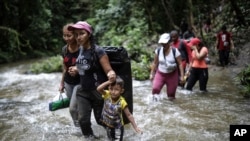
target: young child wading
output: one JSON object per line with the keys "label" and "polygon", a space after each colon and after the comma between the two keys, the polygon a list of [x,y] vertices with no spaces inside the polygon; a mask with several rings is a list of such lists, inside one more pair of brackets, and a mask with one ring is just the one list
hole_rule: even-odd
{"label": "young child wading", "polygon": [[[118,76],[117,76],[115,81],[114,82],[109,81],[109,80],[103,83],[97,87],[97,91],[101,93],[103,95],[104,101],[104,108],[103,106],[102,116],[101,120],[105,127],[106,127],[107,133],[108,138],[113,141],[113,140],[117,140],[121,141],[123,140],[124,126],[122,115],[123,110],[125,114],[131,123],[133,127],[137,133],[142,133],[142,131],[138,128],[136,124],[133,116],[129,110],[126,100],[120,95],[124,92],[124,81]],[[108,87],[108,90],[105,90],[106,87]]]}

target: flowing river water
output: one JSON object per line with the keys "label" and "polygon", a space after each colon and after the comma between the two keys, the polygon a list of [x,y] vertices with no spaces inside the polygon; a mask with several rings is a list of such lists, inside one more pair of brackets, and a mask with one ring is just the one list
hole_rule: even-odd
{"label": "flowing river water", "polygon": [[[158,102],[152,102],[150,97],[151,93],[151,85],[150,81],[139,81],[133,80],[133,115],[139,127],[143,130],[143,134],[139,134],[135,133],[131,125],[127,124],[125,127],[125,132],[124,141],[229,141],[229,130],[231,124],[246,124],[250,125],[250,100],[242,97],[239,93],[239,91],[229,76],[229,68],[224,69],[210,66],[209,71],[208,93],[204,94],[198,92],[198,82],[196,85],[192,94],[184,94],[182,89],[178,88],[175,101],[170,101],[165,98],[165,87],[162,92],[162,100]],[[2,65],[0,67],[0,141],[85,141],[81,134],[80,129],[73,126],[69,113],[68,108],[63,109],[52,112],[48,110],[48,104],[58,93],[58,88],[61,77],[61,73],[40,74],[36,75],[22,73],[27,70],[32,61],[27,61],[24,63],[20,62]],[[106,134],[103,128],[97,125],[94,119],[92,119],[94,133],[100,137],[99,141],[107,141]]]}

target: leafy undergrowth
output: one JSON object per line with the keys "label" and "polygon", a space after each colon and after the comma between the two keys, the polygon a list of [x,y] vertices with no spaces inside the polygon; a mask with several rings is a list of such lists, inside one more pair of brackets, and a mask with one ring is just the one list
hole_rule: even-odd
{"label": "leafy undergrowth", "polygon": [[42,60],[31,65],[30,70],[27,72],[35,74],[44,73],[61,72],[62,70],[62,57],[59,55],[55,56],[49,58],[46,58]]}

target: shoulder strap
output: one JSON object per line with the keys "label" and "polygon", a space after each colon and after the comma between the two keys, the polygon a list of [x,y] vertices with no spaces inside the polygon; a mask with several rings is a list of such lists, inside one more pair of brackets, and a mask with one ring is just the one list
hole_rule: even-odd
{"label": "shoulder strap", "polygon": [[[157,49],[157,53],[158,57],[159,58],[161,47],[158,47]],[[163,50],[163,55],[165,60],[165,54]]]}
{"label": "shoulder strap", "polygon": [[[176,57],[175,53],[176,55],[176,48],[172,47],[171,46],[173,54],[176,62],[177,62]],[[162,48],[157,48],[157,54],[159,57],[160,49]],[[165,53],[164,55],[164,60],[165,58]]]}
{"label": "shoulder strap", "polygon": [[176,58],[175,52],[176,54],[176,48],[174,48],[172,47],[173,54],[175,58]]}
{"label": "shoulder strap", "polygon": [[67,52],[67,45],[65,45],[62,49],[62,56],[65,57]]}
{"label": "shoulder strap", "polygon": [[181,49],[183,47],[183,43],[184,44],[182,39],[180,39],[180,41],[178,49]]}
{"label": "shoulder strap", "polygon": [[172,50],[176,64],[178,64],[176,57],[176,48],[172,47]]}
{"label": "shoulder strap", "polygon": [[[163,47],[163,51],[162,49],[164,59],[166,59],[164,48]],[[161,46],[160,48],[159,46],[158,51],[158,57],[160,54]]]}
{"label": "shoulder strap", "polygon": [[189,55],[187,49],[188,51],[188,49],[183,40],[181,39],[180,43],[180,47],[184,48],[185,58],[187,62],[188,64],[189,62]]}
{"label": "shoulder strap", "polygon": [[157,50],[157,54],[159,57],[160,49],[162,48],[158,47]]}

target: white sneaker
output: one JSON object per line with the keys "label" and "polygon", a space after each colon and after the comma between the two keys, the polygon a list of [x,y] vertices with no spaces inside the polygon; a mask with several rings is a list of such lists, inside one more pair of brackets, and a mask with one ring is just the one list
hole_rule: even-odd
{"label": "white sneaker", "polygon": [[153,100],[154,102],[158,102],[160,100],[160,96],[158,94],[154,94],[153,96]]}
{"label": "white sneaker", "polygon": [[155,95],[152,95],[152,99],[153,103],[155,101],[157,101],[157,99]]}

